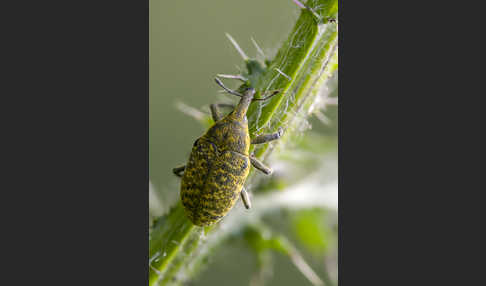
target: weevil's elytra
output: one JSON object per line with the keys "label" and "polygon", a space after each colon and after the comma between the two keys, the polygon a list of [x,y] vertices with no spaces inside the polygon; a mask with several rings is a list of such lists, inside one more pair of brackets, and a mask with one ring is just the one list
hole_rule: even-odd
{"label": "weevil's elytra", "polygon": [[[252,101],[261,99],[254,99],[255,90],[251,88],[247,89],[244,94],[228,89],[216,77],[216,82],[228,92],[241,97],[240,101],[233,111],[223,118],[218,113],[217,105],[212,105],[211,110],[215,124],[202,136],[195,141],[187,165],[182,167],[174,168],[174,173],[180,177],[183,170],[181,185],[181,200],[188,217],[195,225],[206,226],[216,223],[228,213],[241,195],[246,208],[250,208],[249,196],[243,188],[244,183],[250,171],[250,164],[262,171],[268,173],[271,169],[265,166],[255,158],[249,156],[250,144],[259,144],[278,139],[282,134],[282,129],[275,133],[259,136],[250,141],[246,113]],[[264,99],[271,97],[275,92]]]}

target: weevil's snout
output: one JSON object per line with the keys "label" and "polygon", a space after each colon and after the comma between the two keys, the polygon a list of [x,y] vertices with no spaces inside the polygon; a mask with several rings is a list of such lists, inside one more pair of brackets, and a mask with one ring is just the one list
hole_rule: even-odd
{"label": "weevil's snout", "polygon": [[256,95],[256,90],[252,87],[250,87],[246,89],[244,93],[244,97],[248,98],[251,101],[253,101],[254,97],[255,93]]}

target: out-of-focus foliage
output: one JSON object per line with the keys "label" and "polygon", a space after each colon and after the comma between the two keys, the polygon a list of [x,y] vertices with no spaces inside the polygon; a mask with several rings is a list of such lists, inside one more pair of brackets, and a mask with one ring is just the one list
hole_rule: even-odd
{"label": "out-of-focus foliage", "polygon": [[332,241],[333,235],[332,230],[329,226],[327,220],[327,211],[320,209],[312,209],[310,210],[302,210],[291,216],[291,222],[292,228],[296,236],[303,245],[313,254],[317,256],[323,256],[329,248],[334,246]]}

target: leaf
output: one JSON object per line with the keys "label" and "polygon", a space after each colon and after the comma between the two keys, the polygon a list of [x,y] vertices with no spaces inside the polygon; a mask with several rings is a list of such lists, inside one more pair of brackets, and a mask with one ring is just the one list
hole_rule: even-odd
{"label": "leaf", "polygon": [[291,243],[287,238],[282,235],[276,234],[263,224],[259,223],[260,224],[253,224],[246,227],[244,231],[244,237],[248,244],[256,253],[259,258],[260,266],[267,266],[262,263],[262,257],[265,258],[265,256],[268,252],[270,250],[276,251],[287,256],[300,272],[314,285],[324,285],[324,283],[312,269],[304,259],[300,253]]}

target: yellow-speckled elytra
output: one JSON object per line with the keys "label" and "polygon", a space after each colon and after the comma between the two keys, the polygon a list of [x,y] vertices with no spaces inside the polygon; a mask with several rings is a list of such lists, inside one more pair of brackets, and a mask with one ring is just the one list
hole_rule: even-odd
{"label": "yellow-speckled elytra", "polygon": [[265,100],[278,93],[277,90],[267,97],[260,99],[254,98],[255,92],[254,88],[248,88],[242,93],[231,90],[225,87],[217,77],[216,82],[229,93],[241,97],[239,102],[232,112],[222,119],[219,113],[218,107],[229,106],[224,104],[211,104],[210,108],[215,124],[202,136],[195,141],[187,165],[173,169],[174,173],[182,178],[181,185],[181,200],[189,219],[197,226],[206,226],[216,223],[226,215],[234,205],[240,196],[246,208],[251,208],[249,197],[243,186],[250,169],[250,164],[266,174],[271,174],[272,170],[249,154],[250,144],[262,144],[281,137],[284,130],[280,129],[277,132],[258,136],[250,140],[246,113],[251,102],[257,100]]}

